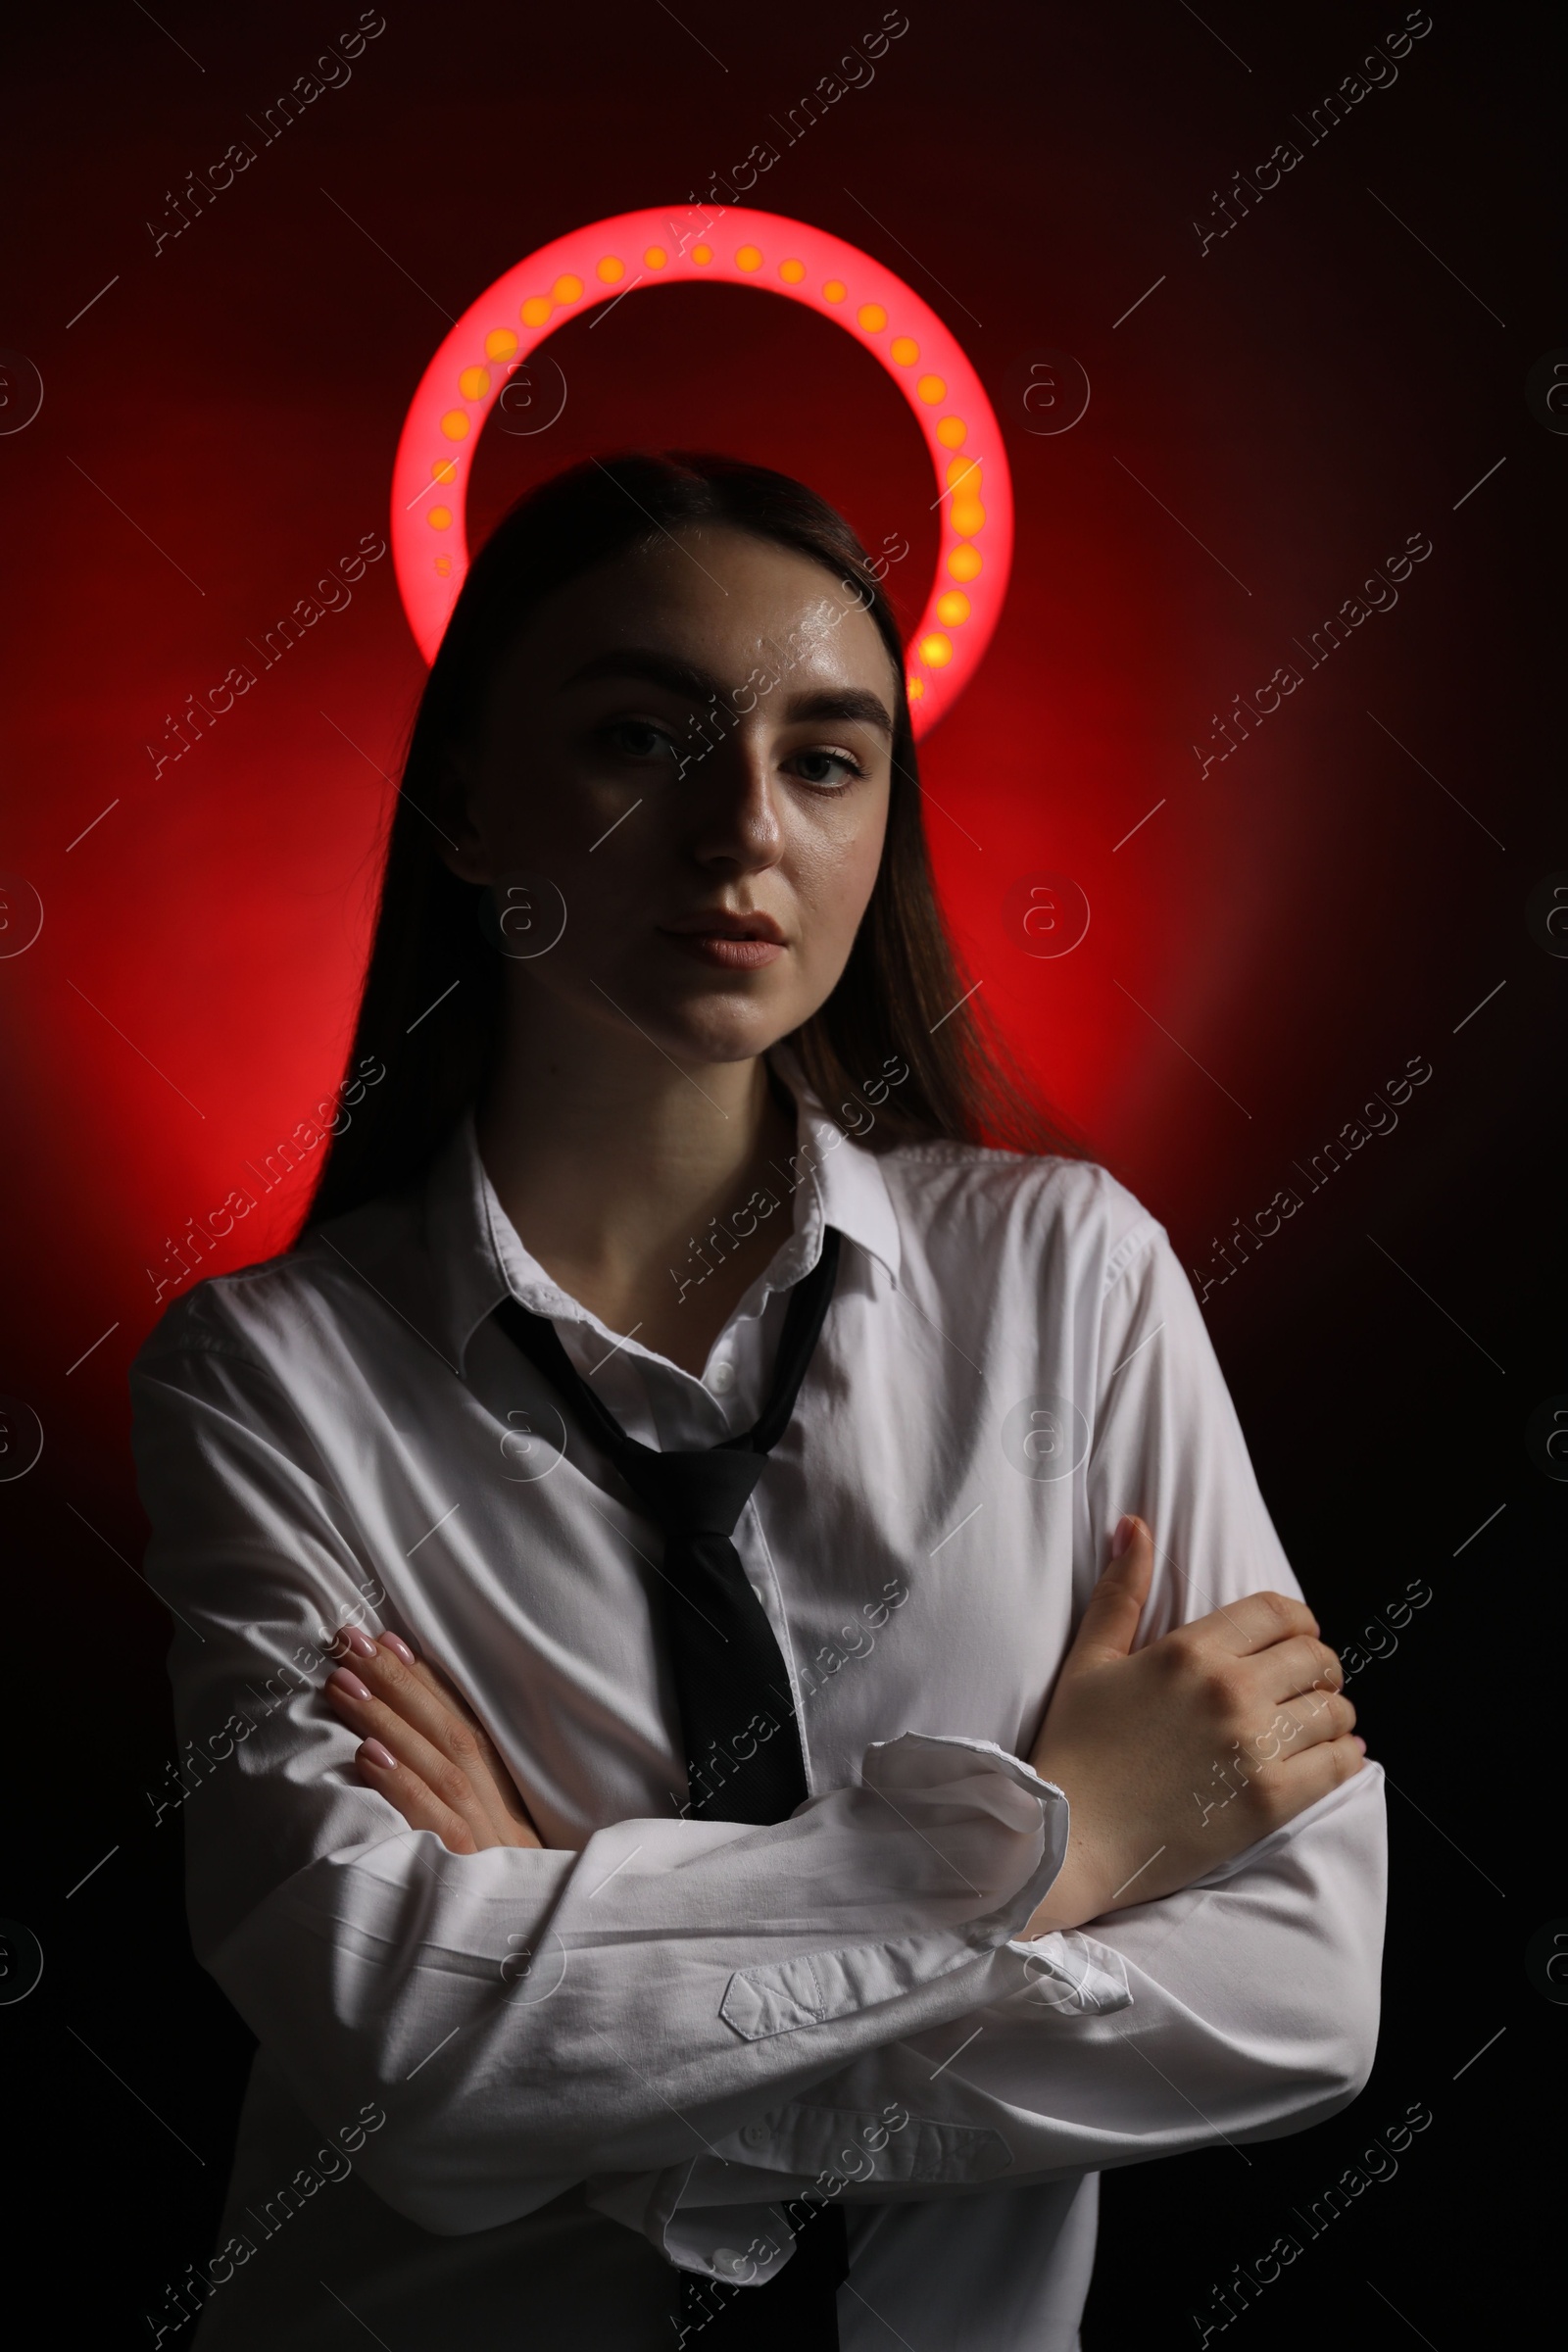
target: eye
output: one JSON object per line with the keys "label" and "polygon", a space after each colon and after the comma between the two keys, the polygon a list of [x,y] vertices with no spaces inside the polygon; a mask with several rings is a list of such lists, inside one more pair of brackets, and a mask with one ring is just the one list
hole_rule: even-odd
{"label": "eye", "polygon": [[788,771],[796,773],[800,781],[814,788],[842,789],[851,777],[862,777],[866,770],[850,753],[823,748],[816,748],[794,755],[785,764]]}
{"label": "eye", "polygon": [[613,750],[629,760],[640,761],[668,757],[675,750],[673,737],[663,728],[652,722],[637,718],[627,718],[613,723],[603,730],[603,738]]}

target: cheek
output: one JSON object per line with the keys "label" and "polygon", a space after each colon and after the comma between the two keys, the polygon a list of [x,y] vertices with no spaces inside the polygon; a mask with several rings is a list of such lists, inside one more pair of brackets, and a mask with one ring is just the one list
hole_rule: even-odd
{"label": "cheek", "polygon": [[825,826],[814,837],[801,845],[793,860],[793,880],[806,917],[808,945],[826,956],[846,956],[874,887],[882,856],[886,825],[886,805],[835,826]]}

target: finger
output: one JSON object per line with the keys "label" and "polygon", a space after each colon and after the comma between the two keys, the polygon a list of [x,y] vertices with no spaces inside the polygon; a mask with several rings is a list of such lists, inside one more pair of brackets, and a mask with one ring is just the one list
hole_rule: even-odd
{"label": "finger", "polygon": [[467,1731],[467,1741],[460,1732],[449,1729],[444,1744],[457,1762],[474,1779],[479,1769],[490,1778],[484,1785],[484,1798],[499,1829],[508,1827],[507,1844],[544,1845],[508,1762],[462,1692],[436,1667],[415,1656],[407,1642],[383,1632],[381,1643],[423,1683],[437,1704],[449,1708]]}
{"label": "finger", "polygon": [[1286,1700],[1316,1690],[1339,1690],[1345,1678],[1338,1654],[1318,1639],[1303,1635],[1278,1642],[1259,1654],[1257,1671],[1262,1674],[1264,1694],[1271,1699]]}
{"label": "finger", "polygon": [[1348,1736],[1353,1729],[1357,1717],[1354,1705],[1341,1693],[1320,1689],[1292,1696],[1278,1708],[1266,1729],[1254,1735],[1250,1743],[1252,1754],[1263,1764],[1290,1757],[1308,1746]]}
{"label": "finger", "polygon": [[370,1737],[386,1746],[398,1763],[408,1768],[440,1802],[466,1824],[477,1849],[510,1840],[496,1823],[469,1776],[450,1757],[389,1704],[377,1697],[358,1675],[346,1667],[337,1669],[322,1686],[335,1710],[362,1739]]}
{"label": "finger", "polygon": [[497,1833],[503,1833],[509,1812],[501,1787],[495,1786],[495,1752],[477,1725],[456,1699],[442,1691],[427,1669],[404,1662],[383,1640],[381,1643],[369,1642],[368,1654],[355,1646],[356,1667],[374,1698],[389,1707],[463,1773]]}
{"label": "finger", "polygon": [[370,1685],[373,1694],[402,1715],[464,1773],[496,1835],[485,1842],[541,1845],[543,1841],[518,1793],[504,1759],[464,1698],[432,1668],[419,1660],[404,1639],[388,1632],[372,1640],[359,1628],[343,1628],[343,1645]]}
{"label": "finger", "polygon": [[1253,1784],[1253,1797],[1273,1829],[1285,1825],[1359,1772],[1365,1761],[1365,1742],[1351,1734],[1307,1747],[1299,1754],[1267,1769]]}
{"label": "finger", "polygon": [[368,1740],[362,1744],[356,1759],[367,1785],[388,1799],[412,1829],[432,1831],[452,1852],[472,1853],[477,1849],[471,1833],[463,1819],[439,1801],[417,1775],[397,1760],[377,1740]]}
{"label": "finger", "polygon": [[1129,1654],[1151,1586],[1153,1564],[1153,1547],[1151,1533],[1141,1518],[1125,1516],[1119,1521],[1113,1541],[1112,1558],[1096,1585],[1062,1669],[1063,1675]]}
{"label": "finger", "polygon": [[1273,1592],[1260,1592],[1227,1604],[1184,1630],[1205,1637],[1217,1647],[1235,1656],[1249,1655],[1285,1641],[1303,1636],[1316,1637],[1319,1631],[1317,1619],[1303,1601]]}
{"label": "finger", "polygon": [[[438,1717],[416,1716],[427,1739],[432,1739],[432,1721],[440,1725],[440,1746],[479,1784],[496,1825],[510,1824],[526,1844],[543,1844],[504,1756],[460,1690],[435,1667],[416,1657],[399,1634],[385,1633],[375,1638],[378,1650],[392,1652],[415,1686],[428,1692],[437,1710],[448,1710]],[[377,1678],[386,1701],[396,1706],[407,1686],[392,1669]],[[494,1788],[483,1782],[474,1765],[482,1766]]]}

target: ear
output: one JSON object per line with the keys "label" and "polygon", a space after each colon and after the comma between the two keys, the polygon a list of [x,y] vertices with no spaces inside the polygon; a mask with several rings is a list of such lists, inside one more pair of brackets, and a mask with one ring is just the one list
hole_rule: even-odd
{"label": "ear", "polygon": [[454,753],[444,764],[437,793],[437,807],[433,819],[439,835],[439,856],[450,870],[465,882],[486,884],[493,878],[493,863],[482,832],[471,812],[475,798],[474,781],[467,760]]}

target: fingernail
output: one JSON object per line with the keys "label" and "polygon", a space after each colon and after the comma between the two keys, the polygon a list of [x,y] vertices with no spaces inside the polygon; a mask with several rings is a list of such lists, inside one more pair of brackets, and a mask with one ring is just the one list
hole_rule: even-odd
{"label": "fingernail", "polygon": [[359,1751],[359,1760],[378,1771],[396,1770],[396,1760],[387,1748],[377,1740],[369,1739],[363,1743]]}
{"label": "fingernail", "polygon": [[1352,1735],[1354,1743],[1364,1756],[1367,1751],[1367,1744],[1364,1739],[1357,1735]]}
{"label": "fingernail", "polygon": [[412,1666],[416,1662],[416,1654],[409,1644],[395,1634],[383,1632],[380,1638],[380,1645],[406,1664]]}
{"label": "fingernail", "polygon": [[345,1626],[342,1630],[342,1639],[353,1652],[364,1657],[369,1657],[375,1655],[375,1642],[358,1627]]}
{"label": "fingernail", "polygon": [[1130,1515],[1124,1515],[1119,1521],[1112,1541],[1111,1555],[1113,1560],[1121,1557],[1130,1546],[1138,1529],[1138,1520]]}
{"label": "fingernail", "polygon": [[353,1700],[362,1702],[370,1700],[372,1694],[361,1679],[346,1668],[338,1668],[327,1680],[327,1688],[336,1690],[343,1695]]}

